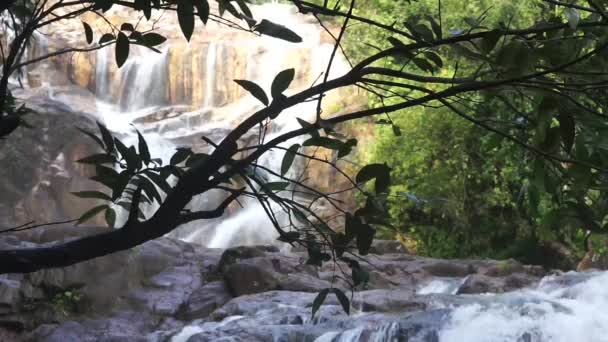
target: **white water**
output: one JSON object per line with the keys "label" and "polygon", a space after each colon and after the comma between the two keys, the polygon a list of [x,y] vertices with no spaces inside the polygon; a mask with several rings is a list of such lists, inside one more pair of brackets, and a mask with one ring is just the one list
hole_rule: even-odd
{"label": "white water", "polygon": [[608,272],[597,272],[588,280],[572,285],[558,283],[556,277],[546,277],[537,288],[513,292],[505,295],[489,295],[489,305],[475,304],[460,307],[452,313],[450,323],[440,332],[440,341],[501,342],[513,341],[536,342],[544,341],[559,342],[579,341],[584,342],[601,342],[608,341]]}
{"label": "white water", "polygon": [[467,278],[437,278],[433,279],[418,289],[416,293],[421,295],[432,294],[456,294],[460,286],[465,282]]}
{"label": "white water", "polygon": [[[265,18],[287,26],[303,37],[303,43],[293,44],[270,37],[240,36],[238,41],[222,40],[220,35],[205,46],[189,44],[182,48],[172,48],[170,39],[163,45],[160,54],[141,47],[133,47],[126,64],[116,70],[113,49],[103,49],[96,52],[95,83],[96,107],[93,114],[120,137],[128,145],[138,145],[133,124],[142,132],[148,143],[153,157],[160,157],[167,164],[177,147],[192,145],[181,141],[200,141],[200,136],[205,135],[218,142],[226,132],[262,106],[258,101],[243,90],[244,96],[232,103],[222,103],[227,91],[233,84],[226,85],[225,73],[230,66],[245,65],[243,78],[256,82],[270,94],[270,86],[275,75],[284,69],[295,68],[297,74],[307,76],[293,82],[300,84],[291,87],[288,94],[309,85],[324,72],[333,46],[321,43],[321,29],[308,18],[295,13],[294,7],[273,3],[251,7],[257,20]],[[213,247],[275,243],[277,233],[260,205],[256,201],[243,199],[244,208],[233,210],[220,219],[194,222],[183,226],[172,234],[187,241]],[[316,112],[316,102],[309,102],[288,109],[271,125],[266,140],[299,127],[296,117],[311,121]],[[190,210],[212,210],[226,195],[217,191],[196,198],[188,205]],[[193,57],[200,55],[195,77],[188,75],[171,75],[168,64],[177,62],[192,63]],[[279,170],[284,151],[270,151],[260,159],[259,163],[275,171]],[[168,86],[170,76],[187,83],[177,85],[177,100],[170,98]],[[345,63],[338,58],[334,63],[332,78],[347,71]],[[188,107],[190,101],[195,102],[195,94],[204,94],[199,108]],[[118,213],[117,226],[126,221],[126,212],[116,206]],[[169,117],[148,120],[160,110],[169,113]],[[159,206],[155,205],[144,209],[149,218]],[[225,60],[236,56],[230,50],[246,52],[238,54],[243,60]],[[185,66],[180,73],[191,69]],[[296,141],[284,143],[288,147]],[[197,55],[195,49],[204,52]]]}

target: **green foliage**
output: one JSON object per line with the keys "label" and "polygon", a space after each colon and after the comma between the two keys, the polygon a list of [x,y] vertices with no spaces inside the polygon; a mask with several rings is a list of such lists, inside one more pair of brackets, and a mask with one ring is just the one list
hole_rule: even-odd
{"label": "green foliage", "polygon": [[[377,143],[367,149],[371,153],[366,162],[387,162],[393,170],[393,180],[388,203],[396,229],[383,229],[381,235],[408,234],[417,240],[420,253],[443,257],[485,256],[498,257],[512,256],[528,258],[532,241],[536,249],[543,240],[558,240],[574,249],[579,249],[579,231],[589,229],[598,233],[608,233],[605,219],[607,179],[598,170],[603,169],[608,157],[604,148],[606,124],[603,115],[606,103],[592,94],[572,91],[566,95],[540,87],[536,89],[489,90],[455,101],[448,107],[441,103],[425,108],[409,109],[378,120]],[[410,34],[411,40],[423,45],[450,35],[487,30],[482,37],[471,42],[452,44],[448,49],[428,47],[403,53],[383,62],[413,74],[430,73],[443,77],[470,77],[490,81],[495,77],[519,77],[539,69],[556,67],[595,48],[602,48],[602,40],[608,36],[605,29],[581,28],[582,24],[598,19],[573,9],[539,5],[530,2],[442,1],[441,16],[436,1],[396,2],[379,0],[364,3],[358,10],[359,15],[377,14],[374,19],[383,22],[399,22],[393,13],[412,13],[394,27]],[[346,46],[351,56],[364,58],[370,46],[387,47],[403,47],[410,43],[386,34],[386,30],[361,28],[350,31]],[[584,83],[591,82],[607,62],[603,53],[578,64],[566,73],[549,74],[546,80]],[[570,27],[531,41],[504,37],[505,29],[565,22]],[[370,108],[382,107],[400,101],[394,97],[389,99],[370,98]],[[567,43],[575,34],[585,35],[590,40]],[[479,126],[490,127],[495,131],[480,130]],[[459,114],[468,111],[474,112],[470,117]],[[505,134],[516,138],[505,140]]]}
{"label": "green foliage", "polygon": [[81,312],[83,306],[86,301],[85,296],[77,291],[73,290],[67,290],[56,293],[50,300],[50,305],[58,312],[64,316],[68,317],[74,314]]}

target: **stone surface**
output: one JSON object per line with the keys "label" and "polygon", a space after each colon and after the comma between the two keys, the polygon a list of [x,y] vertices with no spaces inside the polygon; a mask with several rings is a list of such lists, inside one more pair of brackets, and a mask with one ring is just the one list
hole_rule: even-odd
{"label": "stone surface", "polygon": [[[420,334],[432,339],[436,331],[435,325],[446,320],[446,307],[452,308],[476,302],[485,303],[489,296],[471,297],[441,293],[417,294],[419,287],[434,280],[460,283],[457,293],[472,295],[489,292],[503,292],[533,285],[545,274],[537,267],[525,266],[513,261],[473,260],[439,260],[398,253],[370,254],[362,267],[370,273],[370,280],[353,293],[351,311],[360,313],[354,316],[346,316],[337,298],[330,292],[311,325],[311,307],[318,291],[336,286],[349,295],[351,291],[345,281],[336,280],[334,270],[348,269],[348,265],[327,263],[321,268],[305,264],[306,252],[281,252],[273,246],[238,247],[225,250],[209,249],[168,238],[161,238],[146,243],[130,251],[125,251],[61,269],[46,270],[27,275],[5,275],[0,278],[0,326],[28,341],[170,341],[173,336],[189,336],[190,341],[220,341],[227,336],[236,341],[265,341],[269,339],[311,341],[321,337],[330,339],[348,336],[350,330],[368,338],[382,339]],[[79,232],[65,230],[68,239],[97,230],[92,227]],[[65,302],[66,290],[80,297],[77,303]],[[19,240],[3,237],[0,242],[19,245]],[[31,236],[29,240],[46,241],[43,235]],[[582,281],[580,277],[571,277],[573,282]],[[29,245],[37,242],[20,242]]]}
{"label": "stone surface", "polygon": [[179,315],[179,317],[185,320],[192,320],[204,318],[233,298],[223,281],[215,281],[204,285],[192,292],[186,302]]}

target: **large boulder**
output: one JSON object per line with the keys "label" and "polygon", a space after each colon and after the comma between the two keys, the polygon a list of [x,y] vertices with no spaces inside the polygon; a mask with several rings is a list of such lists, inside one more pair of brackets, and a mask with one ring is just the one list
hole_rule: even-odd
{"label": "large boulder", "polygon": [[223,305],[231,299],[233,299],[228,289],[223,281],[213,281],[193,291],[180,311],[179,316],[181,319],[190,321],[191,320],[204,318]]}
{"label": "large boulder", "polygon": [[234,296],[238,296],[270,291],[278,288],[278,282],[274,272],[268,270],[268,268],[259,264],[249,263],[240,263],[229,266],[224,273],[224,278],[228,287]]}

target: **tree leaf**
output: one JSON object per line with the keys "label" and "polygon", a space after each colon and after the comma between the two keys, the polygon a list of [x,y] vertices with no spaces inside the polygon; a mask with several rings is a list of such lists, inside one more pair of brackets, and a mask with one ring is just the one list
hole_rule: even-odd
{"label": "tree leaf", "polygon": [[96,176],[90,178],[91,179],[104,185],[112,189],[119,177],[118,173],[112,168],[107,167],[98,165],[96,167]]}
{"label": "tree leaf", "polygon": [[99,45],[102,45],[111,41],[115,40],[116,38],[113,34],[109,33],[106,33],[102,35],[98,42]]}
{"label": "tree leaf", "polygon": [[436,39],[442,39],[442,32],[441,27],[437,21],[431,16],[427,16],[427,18],[429,21],[432,29],[435,35]]}
{"label": "tree leaf", "polygon": [[365,284],[369,282],[369,277],[370,279],[369,273],[363,269],[358,265],[354,267],[352,267],[351,273],[351,277],[355,286],[357,286],[361,284]]}
{"label": "tree leaf", "polygon": [[348,316],[350,313],[350,302],[348,298],[344,293],[343,291],[337,288],[332,288],[332,292],[335,294],[343,309],[347,314]]}
{"label": "tree leaf", "polygon": [[317,146],[322,147],[333,150],[340,150],[343,146],[345,144],[341,141],[336,139],[326,137],[322,137],[321,136],[317,137],[313,137],[303,142],[302,146]]}
{"label": "tree leaf", "polygon": [[[253,18],[253,15],[251,11],[247,5],[245,0],[236,0],[239,7],[245,16],[249,18]],[[250,0],[246,0],[248,1]]]}
{"label": "tree leaf", "polygon": [[190,155],[190,156],[186,162],[185,166],[189,168],[196,167],[203,164],[209,159],[209,155],[204,153],[197,153]]}
{"label": "tree leaf", "polygon": [[163,36],[157,33],[154,32],[143,34],[139,41],[144,45],[148,47],[156,46],[164,43],[167,39]]}
{"label": "tree leaf", "polygon": [[187,148],[177,148],[176,151],[170,160],[170,165],[177,165],[181,163],[187,159],[192,153],[191,149]]}
{"label": "tree leaf", "polygon": [[288,150],[286,152],[283,158],[281,166],[281,176],[283,176],[288,172],[292,165],[295,159],[296,155],[301,146],[299,144],[295,144],[291,146],[290,146]]}
{"label": "tree leaf", "polygon": [[311,319],[313,319],[316,313],[324,302],[330,290],[331,289],[322,289],[317,295],[313,301]]}
{"label": "tree leaf", "polygon": [[224,16],[223,15],[226,10],[232,15],[236,18],[241,18],[241,15],[231,3],[232,0],[218,0],[220,16]]}
{"label": "tree leaf", "polygon": [[488,32],[487,32],[481,40],[480,47],[481,51],[486,54],[490,53],[494,48],[502,36],[502,32],[499,30],[493,30]]}
{"label": "tree leaf", "polygon": [[134,147],[132,149],[127,147],[117,138],[115,138],[115,144],[118,151],[127,164],[127,170],[137,170],[141,168],[141,164],[142,162]]}
{"label": "tree leaf", "polygon": [[114,139],[113,137],[107,128],[102,124],[98,122],[97,123],[97,124],[101,134],[106,147],[106,151],[110,154],[114,152]]}
{"label": "tree leaf", "polygon": [[180,1],[177,6],[177,11],[178,21],[183,34],[187,41],[190,41],[192,35],[194,31],[195,24],[194,17],[194,12],[192,4],[190,1]]}
{"label": "tree leaf", "polygon": [[420,37],[425,41],[430,42],[434,41],[434,37],[433,33],[426,25],[422,24],[418,24],[413,26],[413,28],[418,35]]}
{"label": "tree leaf", "polygon": [[[314,125],[300,118],[296,118],[299,124],[304,128],[312,128],[313,126]],[[318,137],[320,136],[318,130],[314,129],[311,129],[309,133],[312,137]]]}
{"label": "tree leaf", "polygon": [[151,162],[151,157],[147,143],[145,139],[140,132],[136,128],[136,131],[138,135],[138,145],[139,157],[140,155],[142,161],[147,165]]}
{"label": "tree leaf", "polygon": [[118,175],[115,182],[114,183],[111,188],[112,190],[112,201],[115,201],[119,199],[122,195],[130,181],[132,176],[132,174],[129,170],[125,170]]}
{"label": "tree leaf", "polygon": [[357,233],[356,237],[357,247],[360,255],[364,256],[368,254],[372,244],[375,234],[375,230],[370,225],[366,224],[361,224]]}
{"label": "tree leaf", "polygon": [[135,0],[134,4],[136,10],[141,10],[144,14],[144,15],[148,21],[149,19],[150,21],[152,8],[150,0]]}
{"label": "tree leaf", "polygon": [[77,160],[76,162],[84,164],[106,164],[111,163],[113,164],[116,160],[114,156],[104,153],[99,153],[101,154],[96,154]]}
{"label": "tree leaf", "polygon": [[288,89],[289,86],[293,80],[295,76],[295,69],[292,68],[284,70],[277,74],[272,83],[271,90],[271,94],[274,99],[281,97],[283,92]]}
{"label": "tree leaf", "polygon": [[108,205],[101,205],[93,208],[83,214],[78,220],[76,224],[79,225],[89,220],[103,211],[107,208],[108,208]]}
{"label": "tree leaf", "polygon": [[393,124],[392,126],[391,124],[393,132],[395,136],[401,136],[402,134],[401,130],[399,126]]}
{"label": "tree leaf", "polygon": [[123,23],[120,28],[121,31],[125,31],[134,32],[135,30],[135,29],[132,24],[128,23]]}
{"label": "tree leaf", "polygon": [[198,0],[194,2],[194,3],[197,10],[197,15],[206,26],[208,19],[210,12],[210,8],[207,0]]}
{"label": "tree leaf", "polygon": [[139,183],[142,189],[150,199],[154,200],[158,203],[161,204],[162,202],[162,198],[158,192],[156,188],[156,187],[152,181],[145,177],[141,177],[139,178],[140,182]]}
{"label": "tree leaf", "polygon": [[169,194],[172,190],[172,188],[166,180],[166,179],[161,176],[154,171],[150,170],[145,171],[145,175],[153,181],[155,185],[165,192],[165,194]]}
{"label": "tree leaf", "polygon": [[386,192],[390,183],[390,168],[385,164],[370,164],[365,166],[360,170],[356,176],[356,181],[359,185],[367,182],[373,179],[376,179],[376,183],[375,185],[377,193]]}
{"label": "tree leaf", "polygon": [[288,187],[290,183],[288,182],[276,181],[278,182],[269,182],[264,184],[264,188],[265,188],[270,191],[282,191],[284,190]]}
{"label": "tree leaf", "polygon": [[130,45],[129,39],[123,32],[119,32],[116,42],[115,53],[115,59],[117,64],[119,68],[125,63],[129,55]]}
{"label": "tree leaf", "polygon": [[114,209],[110,207],[108,207],[105,212],[105,219],[108,226],[108,227],[113,228],[115,227],[116,217],[116,213]]}
{"label": "tree leaf", "polygon": [[299,239],[301,234],[300,233],[296,231],[291,231],[293,232],[287,232],[281,235],[277,240],[282,242],[291,243],[292,243],[298,240]]}
{"label": "tree leaf", "polygon": [[435,71],[433,65],[429,63],[426,59],[420,58],[413,58],[412,60],[417,67],[424,71],[431,72]]}
{"label": "tree leaf", "polygon": [[575,133],[576,124],[575,120],[572,114],[568,113],[563,113],[558,116],[559,126],[560,131],[564,145],[564,149],[566,153],[570,153],[572,150],[574,144],[576,131]]}
{"label": "tree leaf", "polygon": [[82,21],[85,33],[85,37],[88,44],[92,44],[93,40],[93,31],[91,27],[88,23]]}
{"label": "tree leaf", "polygon": [[274,23],[265,19],[264,18],[261,22],[254,26],[254,30],[264,35],[270,36],[294,43],[298,43],[302,42],[302,38],[298,34],[284,26]]}
{"label": "tree leaf", "polygon": [[91,132],[82,128],[78,127],[77,128],[78,130],[89,137],[93,140],[103,149],[105,149],[105,146],[101,139]]}
{"label": "tree leaf", "polygon": [[99,191],[83,191],[81,192],[72,192],[72,194],[80,198],[91,199],[99,199],[108,201],[112,201],[111,197],[108,195]]}
{"label": "tree leaf", "polygon": [[431,51],[426,51],[424,54],[426,58],[427,58],[437,65],[438,68],[442,68],[443,66],[443,62],[440,56],[437,54]]}
{"label": "tree leaf", "polygon": [[262,88],[255,83],[247,80],[239,80],[235,79],[234,82],[235,82],[250,93],[252,95],[266,106],[270,105],[269,104],[269,100],[266,94]]}

